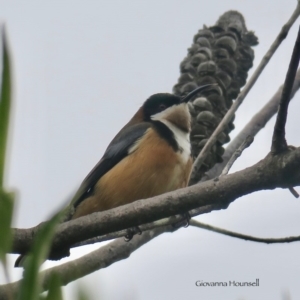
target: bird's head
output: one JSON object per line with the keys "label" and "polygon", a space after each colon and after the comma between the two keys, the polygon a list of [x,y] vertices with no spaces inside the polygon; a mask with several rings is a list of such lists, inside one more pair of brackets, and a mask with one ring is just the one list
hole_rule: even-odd
{"label": "bird's head", "polygon": [[169,122],[176,126],[180,129],[184,131],[189,132],[191,119],[187,105],[188,101],[194,96],[205,89],[212,84],[208,84],[197,88],[184,97],[180,97],[173,94],[165,93],[161,93],[155,94],[149,97],[142,106],[143,116],[144,121],[148,122],[155,121],[165,122]]}

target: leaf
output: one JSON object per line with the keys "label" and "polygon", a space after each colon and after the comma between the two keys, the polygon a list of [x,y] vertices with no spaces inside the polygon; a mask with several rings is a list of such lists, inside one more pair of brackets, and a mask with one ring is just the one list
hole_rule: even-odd
{"label": "leaf", "polygon": [[5,156],[7,144],[9,122],[11,103],[11,83],[10,60],[10,56],[7,44],[7,40],[4,27],[3,26],[2,33],[2,45],[3,55],[2,64],[3,68],[2,75],[1,94],[0,105],[0,187],[3,187],[4,172],[5,162]]}
{"label": "leaf", "polygon": [[0,187],[0,218],[1,222],[0,231],[0,258],[5,267],[6,265],[6,253],[11,249],[12,239],[11,227],[12,217],[13,213],[14,201],[13,202],[14,197],[12,193],[8,193],[4,192]]}
{"label": "leaf", "polygon": [[14,201],[14,194],[6,192],[3,187],[5,162],[5,157],[7,145],[9,122],[11,103],[11,86],[10,63],[10,56],[7,44],[7,41],[4,27],[2,27],[2,71],[0,101],[0,218],[1,222],[0,231],[0,259],[3,265],[6,278],[9,281],[9,274],[6,261],[6,254],[11,249],[12,241],[11,225],[13,213]]}
{"label": "leaf", "polygon": [[13,209],[13,200],[14,198],[13,193],[8,193],[4,191],[3,186],[4,173],[5,161],[5,156],[7,144],[10,111],[11,105],[11,89],[10,66],[10,57],[8,48],[7,44],[7,40],[4,27],[2,27],[2,76],[0,100],[0,218],[1,222],[0,231],[0,259],[4,265],[5,268],[6,264],[6,260],[5,257],[6,253],[10,250],[12,241],[12,237],[10,228],[12,219]]}
{"label": "leaf", "polygon": [[32,250],[26,259],[24,263],[24,276],[21,284],[21,288],[19,292],[19,300],[38,300],[41,290],[40,286],[39,269],[40,266],[48,256],[50,250],[51,244],[55,231],[56,227],[60,222],[66,211],[63,210],[57,214],[50,220],[44,223],[39,230],[33,244]]}
{"label": "leaf", "polygon": [[54,273],[55,274],[52,274],[49,280],[49,289],[47,297],[46,296],[45,300],[63,300],[62,292],[61,287],[61,280],[58,274]]}

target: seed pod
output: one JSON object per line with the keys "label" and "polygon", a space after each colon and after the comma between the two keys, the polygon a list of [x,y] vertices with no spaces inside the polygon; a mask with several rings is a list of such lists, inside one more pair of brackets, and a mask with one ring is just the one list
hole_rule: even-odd
{"label": "seed pod", "polygon": [[191,107],[192,107],[198,112],[206,110],[208,111],[212,111],[212,106],[210,102],[204,97],[199,97],[201,98],[196,98],[191,105]]}
{"label": "seed pod", "polygon": [[[212,83],[217,83],[217,86],[212,86],[195,96],[194,100],[189,105],[192,117],[191,143],[192,147],[192,156],[196,158],[208,139],[224,116],[237,96],[241,88],[246,82],[249,70],[252,66],[254,57],[254,52],[251,47],[258,44],[257,38],[253,32],[247,30],[243,16],[238,12],[234,11],[230,11],[223,14],[214,26],[201,28],[193,39],[193,43],[188,50],[188,56],[181,62],[180,69],[181,74],[177,84],[172,88],[175,94],[182,96],[199,86]],[[230,140],[229,135],[230,131],[234,129],[233,119],[227,126],[223,133],[218,136],[217,142],[214,146],[201,167],[198,181],[215,163],[221,162],[224,149],[222,145],[226,143]]]}

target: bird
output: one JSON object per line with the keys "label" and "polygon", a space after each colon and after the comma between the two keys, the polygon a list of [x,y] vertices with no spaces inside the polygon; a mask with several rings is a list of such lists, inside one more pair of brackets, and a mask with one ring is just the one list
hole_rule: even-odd
{"label": "bird", "polygon": [[64,221],[72,220],[96,212],[108,210],[141,199],[152,197],[188,186],[193,160],[191,156],[190,133],[191,118],[187,102],[196,95],[212,84],[208,84],[199,87],[183,97],[167,93],[154,94],[147,99],[130,120],[113,139],[100,160],[82,182],[71,202],[69,212]]}
{"label": "bird", "polygon": [[[206,84],[195,89],[183,97],[168,93],[160,93],[150,96],[143,104],[126,125],[121,129],[108,146],[102,158],[85,178],[65,210],[66,212],[63,222],[76,219],[92,213],[104,211],[142,199],[149,198],[187,186],[188,184],[193,162],[190,143],[191,117],[189,112],[188,103],[194,96],[213,84]],[[24,265],[25,255],[21,254],[15,263],[15,267],[20,267]],[[129,230],[128,237],[133,234]]]}

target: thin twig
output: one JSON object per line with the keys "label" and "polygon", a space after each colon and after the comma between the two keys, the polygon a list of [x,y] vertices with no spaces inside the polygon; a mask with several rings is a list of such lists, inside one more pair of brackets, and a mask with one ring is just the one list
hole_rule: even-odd
{"label": "thin twig", "polygon": [[274,129],[271,149],[272,153],[276,154],[287,150],[288,146],[285,137],[285,126],[287,118],[288,107],[289,105],[291,92],[295,78],[299,63],[300,55],[300,26],[299,29],[292,56],[286,77],[279,106],[277,117]]}
{"label": "thin twig", "polygon": [[234,153],[223,170],[221,174],[221,176],[227,175],[230,169],[234,163],[237,159],[237,158],[241,156],[242,152],[251,145],[254,139],[254,137],[252,136],[248,136],[245,140],[240,146]]}
{"label": "thin twig", "polygon": [[289,243],[297,241],[300,241],[300,236],[294,236],[282,238],[261,238],[248,235],[246,235],[231,231],[221,228],[202,223],[193,219],[190,220],[190,225],[196,227],[204,229],[215,232],[232,237],[233,237],[249,241],[253,241],[256,242],[269,244],[276,243]]}
{"label": "thin twig", "polygon": [[[265,106],[257,113],[253,117],[248,123],[240,132],[230,143],[226,148],[224,153],[222,157],[223,162],[215,165],[212,169],[207,172],[203,181],[211,179],[216,177],[220,175],[222,171],[234,153],[249,135],[254,136],[262,129],[264,128],[269,121],[277,112],[281,97],[283,86],[282,85],[273,96]],[[300,87],[300,69],[298,69],[292,91],[291,97],[292,99]]]}
{"label": "thin twig", "polygon": [[295,198],[299,198],[299,194],[298,193],[293,187],[289,187],[289,190]]}
{"label": "thin twig", "polygon": [[201,166],[212,147],[216,142],[219,134],[224,131],[228,123],[232,120],[233,116],[238,108],[242,103],[248,93],[271,58],[281,43],[286,37],[290,28],[294,23],[298,17],[300,13],[300,4],[298,3],[296,8],[288,22],[283,26],[280,32],[273,43],[270,48],[265,55],[257,68],[239,95],[218,126],[206,143],[195,161],[190,181],[190,185],[197,183],[200,179],[198,174]]}

